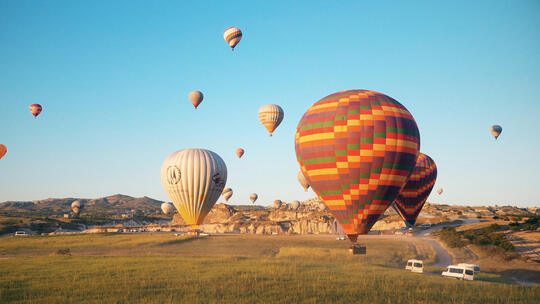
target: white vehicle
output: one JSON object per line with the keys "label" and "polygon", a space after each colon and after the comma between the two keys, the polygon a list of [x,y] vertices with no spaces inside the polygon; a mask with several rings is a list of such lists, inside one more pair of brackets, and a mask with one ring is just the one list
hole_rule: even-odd
{"label": "white vehicle", "polygon": [[29,234],[25,231],[16,231],[14,235],[17,236],[28,236]]}
{"label": "white vehicle", "polygon": [[473,269],[475,274],[480,272],[480,266],[475,264],[459,263],[458,266],[462,266],[467,268],[471,268]]}
{"label": "white vehicle", "polygon": [[408,259],[405,269],[408,270],[413,271],[411,272],[423,273],[423,262],[422,260],[410,259],[409,261]]}
{"label": "white vehicle", "polygon": [[420,227],[422,229],[427,229],[431,228],[432,224],[428,223],[423,223],[425,224],[421,224]]}
{"label": "white vehicle", "polygon": [[473,268],[456,265],[449,265],[446,270],[442,272],[442,276],[459,279],[464,280],[474,280],[474,270]]}
{"label": "white vehicle", "polygon": [[340,236],[336,237],[336,240],[344,240],[348,239],[344,236]]}

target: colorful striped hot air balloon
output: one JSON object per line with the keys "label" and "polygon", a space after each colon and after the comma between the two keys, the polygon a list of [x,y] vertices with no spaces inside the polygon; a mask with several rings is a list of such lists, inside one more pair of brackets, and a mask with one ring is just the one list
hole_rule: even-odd
{"label": "colorful striped hot air balloon", "polygon": [[30,111],[34,117],[36,117],[40,114],[42,110],[42,106],[39,104],[33,104],[31,105],[30,106]]}
{"label": "colorful striped hot air balloon", "polygon": [[443,192],[443,189],[442,188],[438,188],[440,189],[437,189],[437,192],[440,196]]}
{"label": "colorful striped hot air balloon", "polygon": [[316,102],[304,115],[298,125],[295,138],[296,155],[302,171],[313,189],[341,224],[352,242],[356,242],[358,234],[366,234],[397,196],[409,177],[415,165],[420,146],[420,136],[415,120],[406,108],[391,97],[373,91],[363,90],[349,90],[330,95]]}
{"label": "colorful striped hot air balloon", "polygon": [[204,97],[203,93],[199,91],[193,91],[189,93],[189,98],[196,110],[198,106],[199,106],[202,101]]}
{"label": "colorful striped hot air balloon", "polygon": [[284,113],[281,107],[277,105],[273,104],[268,104],[261,107],[259,111],[259,119],[266,129],[267,129],[271,137],[275,130],[280,124],[284,117]]}
{"label": "colorful striped hot air balloon", "polygon": [[437,177],[437,168],[435,162],[428,156],[426,154],[420,153],[416,162],[414,169],[405,186],[401,190],[398,196],[395,200],[395,208],[398,213],[409,226],[414,226],[417,218],[422,208],[433,188]]}
{"label": "colorful striped hot air balloon", "polygon": [[161,173],[162,184],[176,208],[186,223],[194,229],[198,229],[199,226],[210,211],[219,197],[227,179],[227,169],[225,163],[219,155],[211,151],[202,149],[184,149],[171,154],[164,162],[162,166]]}
{"label": "colorful striped hot air balloon", "polygon": [[233,52],[235,47],[238,43],[239,43],[242,37],[242,32],[239,28],[235,27],[228,27],[224,32],[224,38],[225,40],[229,45],[232,49]]}
{"label": "colorful striped hot air balloon", "polygon": [[4,156],[7,152],[7,147],[5,145],[1,144],[0,145],[0,159],[4,157]]}
{"label": "colorful striped hot air balloon", "polygon": [[245,153],[244,149],[240,148],[237,148],[236,151],[236,156],[237,154],[238,158],[241,158],[244,154]]}

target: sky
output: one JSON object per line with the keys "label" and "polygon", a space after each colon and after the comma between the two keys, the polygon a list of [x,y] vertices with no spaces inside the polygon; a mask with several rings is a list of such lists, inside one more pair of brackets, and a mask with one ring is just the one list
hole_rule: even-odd
{"label": "sky", "polygon": [[[228,186],[235,190],[229,204],[248,204],[250,192],[259,193],[258,204],[267,205],[277,198],[288,202],[316,197],[311,189],[306,193],[295,178],[299,169],[294,150],[294,131],[304,112],[316,101],[334,92],[351,89],[371,89],[398,99],[414,116],[421,134],[421,151],[433,157],[439,170],[435,188],[445,189],[440,197],[434,190],[428,201],[447,204],[540,206],[539,124],[540,96],[540,1],[129,1],[0,1],[0,141],[9,151],[0,162],[0,201],[70,197],[95,198],[118,193],[169,200],[161,184],[160,169],[167,155],[184,148],[204,148],[218,153],[228,165]],[[284,108],[285,118],[271,138],[258,119],[258,108],[272,102]],[[233,25],[243,29],[243,39],[232,53],[223,38],[223,30]],[[196,111],[187,96],[195,89],[204,92],[205,99]],[[35,120],[27,108],[34,102],[44,106],[41,115]],[[489,127],[499,123],[504,129],[497,141],[489,134]],[[247,151],[240,160],[234,153],[239,146]]]}

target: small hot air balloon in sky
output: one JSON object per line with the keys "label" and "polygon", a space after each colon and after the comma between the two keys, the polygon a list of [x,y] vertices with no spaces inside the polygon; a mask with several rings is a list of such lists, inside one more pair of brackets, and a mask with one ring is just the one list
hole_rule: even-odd
{"label": "small hot air balloon in sky", "polygon": [[39,104],[33,104],[31,105],[30,106],[30,111],[34,117],[36,117],[40,114],[42,110],[42,106]]}
{"label": "small hot air balloon in sky", "polygon": [[161,204],[161,209],[163,213],[167,215],[173,213],[174,211],[174,205],[170,203],[166,202],[165,202]]}
{"label": "small hot air balloon in sky", "polygon": [[251,193],[250,195],[250,199],[252,203],[253,205],[254,203],[258,198],[258,195],[255,193]]}
{"label": "small hot air balloon in sky", "polygon": [[219,155],[211,151],[202,149],[183,149],[175,152],[168,157],[162,165],[161,174],[162,183],[174,205],[186,223],[194,229],[198,229],[199,226],[210,211],[219,197],[227,179],[227,169],[225,163]]}
{"label": "small hot air balloon in sky", "polygon": [[490,129],[491,134],[495,137],[496,140],[502,132],[502,127],[499,125],[493,125]]}
{"label": "small hot air balloon in sky", "polygon": [[284,113],[281,107],[277,105],[273,104],[266,104],[260,108],[259,113],[259,118],[261,122],[271,135],[272,136],[273,132],[280,124],[284,117]]}
{"label": "small hot air balloon in sky", "polygon": [[305,190],[307,192],[308,188],[309,190],[310,185],[306,178],[302,172],[301,170],[300,170],[297,176],[298,181]]}
{"label": "small hot air balloon in sky", "polygon": [[200,104],[202,101],[204,97],[202,92],[198,91],[193,91],[189,93],[189,98],[194,107],[197,109],[197,108]]}
{"label": "small hot air balloon in sky", "polygon": [[366,234],[398,195],[414,168],[420,147],[420,137],[417,125],[411,113],[397,101],[386,95],[368,90],[351,90],[334,93],[320,100],[307,110],[298,125],[295,137],[295,147],[297,158],[303,173],[309,181],[312,188],[340,223],[352,242],[356,242],[359,234]]}
{"label": "small hot air balloon in sky", "polygon": [[224,32],[224,38],[225,40],[232,49],[233,52],[235,47],[238,43],[239,43],[242,37],[242,32],[239,28],[235,27],[228,27]]}
{"label": "small hot air balloon in sky", "polygon": [[240,148],[237,148],[236,151],[236,156],[237,154],[238,158],[241,158],[244,154],[245,153],[244,149]]}
{"label": "small hot air balloon in sky", "polygon": [[75,215],[79,215],[80,212],[83,207],[82,203],[79,201],[77,200],[72,202],[71,207],[72,210]]}
{"label": "small hot air balloon in sky", "polygon": [[443,192],[443,189],[442,188],[438,188],[437,191],[437,192],[440,196]]}
{"label": "small hot air balloon in sky", "polygon": [[233,195],[233,190],[231,188],[227,187],[228,188],[223,189],[222,194],[226,201],[228,202],[229,198]]}
{"label": "small hot air balloon in sky", "polygon": [[404,187],[401,190],[398,196],[394,201],[396,210],[406,223],[410,227],[414,226],[417,218],[423,206],[431,192],[436,180],[437,174],[437,168],[435,163],[427,154],[420,153],[412,173]]}
{"label": "small hot air balloon in sky", "polygon": [[7,147],[5,145],[1,144],[0,145],[0,159],[4,157],[4,156],[7,152]]}

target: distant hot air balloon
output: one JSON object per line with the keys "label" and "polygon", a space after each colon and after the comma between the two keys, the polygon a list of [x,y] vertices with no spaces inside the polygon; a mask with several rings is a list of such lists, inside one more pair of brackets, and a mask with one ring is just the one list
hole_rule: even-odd
{"label": "distant hot air balloon", "polygon": [[245,149],[239,148],[236,149],[236,156],[237,154],[238,158],[241,158],[243,156],[245,151],[243,150]]}
{"label": "distant hot air balloon", "polygon": [[4,156],[7,152],[7,147],[5,145],[1,144],[0,145],[0,159],[4,157]]}
{"label": "distant hot air balloon", "polygon": [[438,188],[437,191],[437,192],[440,196],[443,192],[443,189],[442,188]]}
{"label": "distant hot air balloon", "polygon": [[310,186],[310,185],[306,178],[302,172],[301,170],[300,170],[297,176],[297,178],[302,187],[304,188],[306,192]]}
{"label": "distant hot air balloon", "polygon": [[491,134],[495,137],[496,140],[502,132],[502,127],[499,125],[493,125],[490,129]]}
{"label": "distant hot air balloon", "polygon": [[242,37],[242,32],[239,28],[235,27],[228,27],[224,32],[224,38],[225,40],[229,45],[232,49],[234,51],[235,46],[239,43]]}
{"label": "distant hot air balloon", "polygon": [[225,163],[219,155],[211,151],[202,149],[186,149],[173,152],[164,162],[161,171],[161,177],[163,186],[171,199],[174,205],[186,223],[194,229],[198,229],[199,226],[210,211],[219,197],[227,179],[227,169]]}
{"label": "distant hot air balloon", "polygon": [[174,211],[174,205],[170,203],[166,202],[165,202],[161,204],[161,209],[163,213],[167,215],[173,213]]}
{"label": "distant hot air balloon", "polygon": [[193,91],[189,93],[189,98],[194,107],[197,109],[197,108],[203,100],[204,97],[202,92],[198,91]]}
{"label": "distant hot air balloon", "polygon": [[252,193],[251,195],[250,193],[250,199],[252,203],[253,205],[254,203],[258,198],[258,195],[256,193]]}
{"label": "distant hot air balloon", "polygon": [[305,113],[298,125],[295,138],[296,155],[302,171],[309,181],[312,188],[338,220],[354,244],[359,234],[366,234],[397,196],[413,170],[420,147],[420,136],[415,120],[406,108],[391,97],[373,91],[363,90],[350,90],[332,94],[318,101]]}
{"label": "distant hot air balloon", "polygon": [[39,104],[33,104],[31,105],[30,106],[30,111],[34,117],[36,117],[40,114],[42,110],[42,106]]}
{"label": "distant hot air balloon", "polygon": [[297,211],[296,210],[300,207],[300,202],[298,200],[294,200],[290,205],[290,209],[293,210]]}
{"label": "distant hot air balloon", "polygon": [[281,107],[277,105],[273,104],[266,104],[260,108],[259,113],[259,118],[261,122],[272,136],[273,132],[280,124],[284,117],[284,113]]}
{"label": "distant hot air balloon", "polygon": [[223,189],[222,193],[223,197],[226,199],[227,203],[229,199],[233,194],[233,190],[231,188],[227,187],[228,188]]}
{"label": "distant hot air balloon", "polygon": [[80,212],[83,207],[83,204],[79,201],[77,200],[72,202],[71,207],[72,210],[75,215],[79,215]]}
{"label": "distant hot air balloon", "polygon": [[401,216],[408,226],[414,226],[415,222],[435,183],[437,175],[437,168],[435,163],[427,154],[420,153],[417,159],[414,169],[405,186],[401,190],[394,202],[399,215]]}

